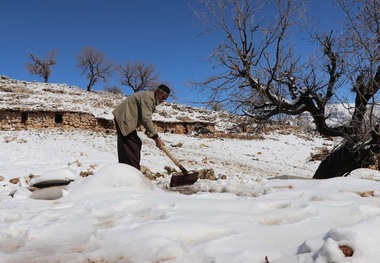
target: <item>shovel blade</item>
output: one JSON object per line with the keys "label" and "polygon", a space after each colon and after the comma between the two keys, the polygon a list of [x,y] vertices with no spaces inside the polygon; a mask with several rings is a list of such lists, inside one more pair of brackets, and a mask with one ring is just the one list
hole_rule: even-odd
{"label": "shovel blade", "polygon": [[198,179],[198,172],[191,172],[191,171],[186,174],[181,173],[173,174],[170,181],[170,187],[174,187],[187,185],[191,185],[195,183]]}

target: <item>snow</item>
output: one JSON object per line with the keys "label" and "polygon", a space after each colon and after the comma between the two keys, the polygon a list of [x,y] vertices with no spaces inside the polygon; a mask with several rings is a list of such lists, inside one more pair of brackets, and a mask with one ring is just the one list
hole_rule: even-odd
{"label": "snow", "polygon": [[[153,174],[162,175],[150,180],[134,168],[117,162],[116,135],[87,131],[51,129],[44,130],[0,131],[0,263],[47,262],[97,263],[104,262],[233,263],[298,263],[350,262],[355,263],[379,262],[380,235],[376,234],[380,226],[379,171],[365,169],[354,170],[348,177],[319,180],[311,179],[320,162],[311,160],[311,154],[324,147],[331,149],[339,143],[306,133],[271,131],[256,139],[203,138],[187,135],[161,134],[162,139],[175,157],[189,170],[213,169],[217,180],[200,179],[194,185],[177,188],[169,188],[170,177],[166,168],[175,166],[165,154],[157,148],[152,140],[139,133],[143,142],[142,165],[149,168]],[[113,108],[123,96],[94,92],[88,93],[76,87],[69,87],[64,84],[45,84],[12,80],[2,77],[0,81],[0,108],[17,109],[22,106],[29,109],[89,112],[98,117],[110,119]],[[234,126],[227,114],[170,103],[159,106],[153,118],[157,120],[176,121],[183,119],[213,121],[220,132]],[[38,183],[55,180],[72,182],[66,186],[59,186],[36,190],[32,186]],[[352,247],[353,256],[344,256],[341,246]]]}
{"label": "snow", "polygon": [[[333,147],[335,143],[316,136],[310,139],[292,134],[269,133],[261,140],[217,139],[202,139],[185,135],[163,134],[163,139],[170,150],[189,170],[214,169],[217,180],[200,180],[190,187],[196,193],[188,195],[168,187],[170,176],[165,173],[165,166],[175,166],[143,133],[139,134],[143,141],[142,165],[164,175],[151,181],[133,167],[117,163],[115,135],[78,131],[42,130],[38,131],[2,131],[0,138],[0,175],[4,177],[0,193],[0,262],[205,262],[265,262],[265,257],[270,263],[319,262],[377,262],[380,237],[374,233],[380,228],[379,172],[366,169],[355,170],[349,177],[324,180],[310,180],[319,162],[309,162],[310,155],[318,147]],[[61,190],[61,197],[53,200],[33,199],[34,194],[29,187],[32,182],[55,179],[75,180]],[[340,248],[344,244],[354,250],[352,257],[345,257]],[[93,175],[85,177],[78,176],[82,171],[92,171]],[[275,179],[285,175],[298,177],[294,179]],[[15,185],[8,181],[13,178],[21,178]],[[179,142],[183,143],[182,147],[170,147]]]}

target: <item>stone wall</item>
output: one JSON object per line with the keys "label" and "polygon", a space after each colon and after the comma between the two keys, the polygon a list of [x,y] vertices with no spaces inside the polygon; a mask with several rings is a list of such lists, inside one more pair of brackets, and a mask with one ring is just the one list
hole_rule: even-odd
{"label": "stone wall", "polygon": [[0,110],[0,130],[11,130],[30,129],[53,128],[58,128],[67,129],[72,128],[85,129],[89,129],[102,130],[107,128],[107,123],[100,123],[92,114],[77,112],[59,112],[41,111],[19,110],[11,110]]}
{"label": "stone wall", "polygon": [[[19,130],[28,129],[61,128],[65,130],[72,129],[80,129],[107,132],[114,132],[115,129],[113,120],[98,118],[91,114],[79,112],[59,112],[22,110],[0,109],[0,130]],[[213,123],[203,122],[176,122],[154,121],[154,123],[158,132],[181,134],[186,134],[194,130],[198,132],[200,131],[215,132],[215,126]]]}

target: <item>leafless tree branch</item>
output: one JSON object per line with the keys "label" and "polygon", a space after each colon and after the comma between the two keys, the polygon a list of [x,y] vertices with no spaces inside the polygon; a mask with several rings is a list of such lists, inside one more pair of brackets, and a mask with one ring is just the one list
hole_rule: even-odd
{"label": "leafless tree branch", "polygon": [[120,83],[129,87],[132,88],[133,92],[136,92],[144,90],[151,89],[157,83],[159,79],[159,75],[156,71],[155,67],[150,64],[147,65],[141,62],[136,62],[132,63],[128,61],[124,66],[119,66],[120,79]]}
{"label": "leafless tree branch", "polygon": [[92,47],[84,47],[79,55],[77,59],[77,67],[82,70],[82,75],[86,74],[86,78],[90,81],[87,86],[87,91],[91,91],[94,84],[100,81],[103,82],[107,82],[108,78],[111,77],[115,70],[114,64],[106,59],[104,54],[100,51]]}
{"label": "leafless tree branch", "polygon": [[32,61],[26,63],[26,67],[29,73],[33,75],[37,75],[42,77],[43,78],[45,83],[48,83],[49,78],[51,74],[51,66],[52,66],[56,64],[56,56],[57,52],[54,48],[53,50],[49,51],[46,57],[42,59],[36,56],[35,54],[31,53],[29,55],[29,59]]}

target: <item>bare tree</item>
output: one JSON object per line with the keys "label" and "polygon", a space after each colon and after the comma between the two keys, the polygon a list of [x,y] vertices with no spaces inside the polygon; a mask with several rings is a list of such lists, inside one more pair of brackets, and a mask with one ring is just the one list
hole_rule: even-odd
{"label": "bare tree", "polygon": [[379,147],[380,139],[378,106],[378,93],[380,86],[380,2],[377,0],[352,0],[348,1],[336,0],[341,9],[344,13],[346,18],[343,34],[337,37],[337,44],[327,51],[328,54],[342,60],[343,70],[342,75],[351,89],[350,91],[354,98],[354,102],[348,109],[351,114],[350,119],[335,128],[341,130],[344,140],[341,146],[333,151],[328,157],[324,159],[315,174],[313,178],[326,178],[334,176],[342,176],[350,173],[352,170],[363,167],[367,167],[375,162],[375,156],[379,157]]}
{"label": "bare tree", "polygon": [[120,80],[120,84],[125,85],[132,88],[133,92],[136,92],[144,90],[151,89],[154,85],[159,79],[159,75],[156,71],[155,67],[150,64],[147,65],[141,62],[136,62],[132,63],[128,61],[124,66],[119,66],[119,71],[121,76]]}
{"label": "bare tree", "polygon": [[[266,1],[234,0],[218,0],[214,1],[202,0],[205,12],[197,12],[199,16],[210,28],[220,30],[226,37],[209,57],[225,70],[197,85],[200,89],[210,91],[209,102],[221,102],[243,112],[249,116],[261,120],[282,114],[297,115],[305,112],[309,113],[318,132],[324,136],[343,137],[345,141],[323,161],[313,178],[325,178],[345,175],[358,167],[367,167],[371,164],[373,155],[370,146],[380,141],[373,122],[368,122],[369,102],[375,103],[374,97],[379,88],[380,72],[379,46],[380,42],[379,18],[380,13],[378,0],[336,0],[348,18],[342,35],[336,35],[332,32],[312,35],[321,47],[321,54],[309,54],[315,59],[302,61],[300,56],[296,57],[288,38],[302,13],[302,1],[286,0],[276,0],[277,13],[273,20],[265,20],[260,12],[266,5]],[[351,84],[351,92],[355,98],[354,106],[347,109],[351,113],[348,120],[341,119],[339,123],[332,123],[329,106],[337,101],[342,101],[337,92]]]}
{"label": "bare tree", "polygon": [[26,62],[26,67],[29,73],[33,75],[37,75],[42,77],[43,78],[45,83],[49,83],[48,82],[51,72],[51,66],[52,66],[56,64],[56,56],[57,52],[54,48],[54,50],[49,51],[46,57],[42,59],[38,57],[32,53],[29,54],[29,59],[30,57],[31,62]]}
{"label": "bare tree", "polygon": [[[215,68],[220,69],[218,74],[201,83],[196,83],[200,89],[210,91],[208,101],[222,103],[226,105],[230,110],[239,110],[253,102],[264,102],[267,96],[265,86],[269,86],[284,75],[283,69],[287,69],[286,76],[290,76],[295,69],[295,61],[292,57],[291,48],[285,49],[284,44],[287,31],[291,25],[296,22],[291,19],[296,19],[296,10],[291,1],[277,1],[277,9],[278,13],[275,22],[269,19],[262,19],[262,11],[265,6],[265,1],[235,0],[200,0],[204,7],[204,11],[196,11],[199,18],[213,30],[221,31],[225,37],[209,57]],[[272,91],[278,95],[284,92],[284,84]],[[258,17],[258,21],[255,21],[254,17]]]}
{"label": "bare tree", "polygon": [[104,54],[100,51],[92,47],[84,47],[79,55],[77,59],[77,67],[82,70],[82,75],[86,74],[86,78],[90,81],[87,86],[87,91],[91,91],[94,84],[100,81],[103,82],[107,82],[108,78],[111,77],[115,70],[114,64],[106,59]]}

